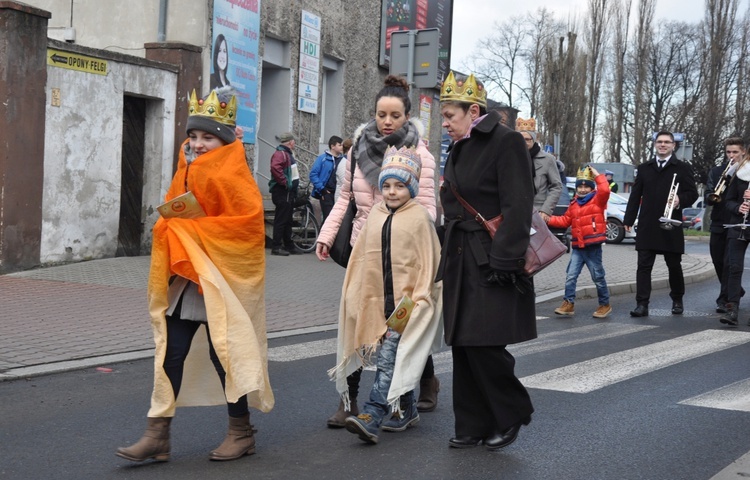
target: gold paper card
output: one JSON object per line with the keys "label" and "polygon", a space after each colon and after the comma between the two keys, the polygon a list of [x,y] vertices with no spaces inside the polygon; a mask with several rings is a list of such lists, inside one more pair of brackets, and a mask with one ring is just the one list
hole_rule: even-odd
{"label": "gold paper card", "polygon": [[201,206],[192,192],[189,191],[184,194],[178,196],[158,206],[157,209],[163,218],[183,218],[188,219],[204,217],[207,216]]}
{"label": "gold paper card", "polygon": [[393,312],[386,321],[386,324],[392,329],[402,335],[408,322],[415,305],[413,301],[408,296],[404,296],[395,308]]}

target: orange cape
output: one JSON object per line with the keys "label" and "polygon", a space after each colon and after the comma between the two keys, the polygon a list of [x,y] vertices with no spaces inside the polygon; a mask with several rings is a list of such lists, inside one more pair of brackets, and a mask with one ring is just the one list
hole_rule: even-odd
{"label": "orange cape", "polygon": [[[245,152],[242,143],[238,141],[203,154],[188,166],[185,157],[186,140],[180,153],[178,168],[166,196],[167,201],[190,189],[208,216],[196,219],[160,218],[154,226],[148,299],[156,347],[154,384],[149,417],[171,417],[177,405],[214,405],[237,401],[243,395],[248,395],[249,406],[265,412],[270,411],[275,402],[268,377],[264,295],[265,261],[265,234],[262,198],[245,160]],[[163,369],[167,339],[165,313],[169,305],[167,293],[171,275],[180,275],[200,285],[206,305],[208,323],[214,348],[226,372],[226,387],[223,391],[208,353],[208,343],[204,328],[200,328],[194,338],[186,362],[179,398],[174,398],[171,384]]]}

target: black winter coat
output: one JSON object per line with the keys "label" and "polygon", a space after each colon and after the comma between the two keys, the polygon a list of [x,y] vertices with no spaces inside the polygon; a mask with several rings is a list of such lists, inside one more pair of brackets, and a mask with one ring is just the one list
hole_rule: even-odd
{"label": "black winter coat", "polygon": [[638,225],[636,239],[636,250],[648,250],[660,253],[684,253],[684,236],[682,227],[676,227],[671,230],[666,230],[660,227],[659,219],[664,213],[671,184],[674,177],[678,187],[679,207],[673,210],[671,218],[682,220],[682,208],[691,206],[699,196],[696,187],[691,167],[686,163],[681,161],[673,155],[662,171],[659,170],[655,159],[646,162],[640,166],[629,198],[623,224],[632,226],[638,216]]}
{"label": "black winter coat", "polygon": [[721,180],[721,176],[729,163],[725,162],[721,165],[712,167],[709,171],[707,178],[706,188],[704,200],[707,205],[711,205],[711,213],[710,217],[711,223],[710,228],[710,232],[715,233],[727,233],[723,225],[730,223],[731,215],[726,208],[725,201],[728,189],[728,185],[720,196],[721,200],[719,203],[714,203],[709,200],[709,195],[714,193],[716,187]]}
{"label": "black winter coat", "polygon": [[[444,182],[440,192],[446,223],[443,229],[442,267],[444,322],[446,343],[455,346],[498,346],[521,342],[536,338],[535,294],[532,289],[523,295],[513,286],[502,286],[487,281],[492,271],[521,272],[524,265],[524,257],[529,241],[534,192],[531,160],[522,135],[501,125],[497,112],[491,112],[471,130],[470,138],[457,141],[452,147],[445,167]],[[503,212],[504,218],[493,240],[488,234],[461,205],[451,190],[450,183],[455,185],[459,193],[471,206],[488,219]]]}
{"label": "black winter coat", "polygon": [[[744,200],[743,197],[744,193],[750,186],[750,164],[746,163],[739,167],[736,174],[726,190],[725,205],[725,209],[729,217],[726,224],[737,224],[746,223],[745,216],[738,211]],[[739,227],[727,228],[727,237],[733,239],[741,238],[746,239],[750,239],[750,229],[743,230]]]}

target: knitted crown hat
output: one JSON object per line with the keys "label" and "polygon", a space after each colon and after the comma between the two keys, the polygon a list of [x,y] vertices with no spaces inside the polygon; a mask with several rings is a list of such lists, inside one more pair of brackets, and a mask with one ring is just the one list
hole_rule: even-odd
{"label": "knitted crown hat", "polygon": [[582,166],[578,171],[575,184],[576,188],[581,185],[586,185],[593,189],[596,189],[595,177],[592,171],[590,166]]}
{"label": "knitted crown hat", "polygon": [[405,184],[410,193],[411,198],[417,197],[419,190],[419,182],[421,170],[421,159],[415,148],[402,147],[398,150],[394,147],[389,147],[384,156],[378,183],[379,189],[382,190],[384,182],[391,177]]}
{"label": "knitted crown hat", "polygon": [[227,144],[233,143],[236,139],[235,132],[237,106],[233,87],[229,86],[214,90],[203,99],[197,100],[193,89],[189,105],[189,114],[186,126],[186,133],[190,134],[191,130],[199,130],[216,136]]}

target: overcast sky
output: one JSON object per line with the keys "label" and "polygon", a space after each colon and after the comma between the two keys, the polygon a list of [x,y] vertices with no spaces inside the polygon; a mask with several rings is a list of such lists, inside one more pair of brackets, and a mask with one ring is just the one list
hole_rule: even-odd
{"label": "overcast sky", "polygon": [[[453,10],[452,55],[451,63],[453,67],[459,69],[474,47],[478,38],[486,37],[492,33],[493,25],[496,21],[501,23],[509,17],[524,14],[528,11],[534,11],[543,6],[555,13],[558,19],[565,19],[584,16],[588,0],[454,0]],[[655,19],[671,19],[690,22],[699,22],[703,16],[705,0],[657,0],[655,15]],[[744,15],[750,0],[740,0],[738,16]],[[638,0],[633,0],[633,11],[637,8]]]}
{"label": "overcast sky", "polygon": [[[501,23],[511,16],[523,15],[529,11],[535,11],[543,6],[554,13],[559,20],[568,20],[585,15],[587,0],[454,0],[453,11],[452,52],[451,67],[460,71],[476,46],[477,39],[492,35],[494,23]],[[696,23],[702,20],[705,7],[705,0],[657,0],[655,15],[656,22],[668,19]],[[749,0],[739,0],[738,17],[744,16],[748,8]],[[639,0],[633,0],[632,11],[636,11]],[[524,113],[524,104],[519,104],[521,117]]]}

